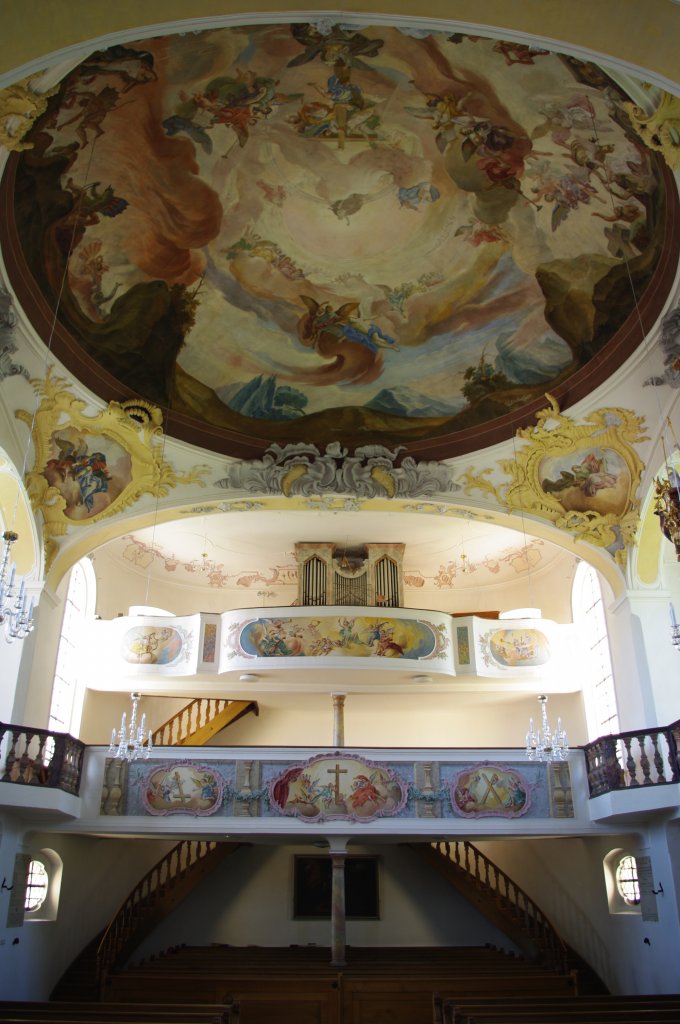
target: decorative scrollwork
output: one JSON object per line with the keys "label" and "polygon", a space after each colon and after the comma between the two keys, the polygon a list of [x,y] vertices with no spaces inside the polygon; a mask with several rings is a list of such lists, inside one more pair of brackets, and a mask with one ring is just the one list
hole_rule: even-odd
{"label": "decorative scrollwork", "polygon": [[21,151],[32,148],[33,143],[23,141],[37,119],[43,114],[47,107],[49,97],[58,91],[59,85],[41,93],[32,89],[32,83],[43,76],[42,72],[15,83],[0,91],[0,142],[8,151]]}
{"label": "decorative scrollwork", "polygon": [[404,457],[399,465],[395,464],[401,448],[392,450],[380,445],[367,445],[356,448],[352,454],[338,443],[334,442],[327,446],[323,455],[314,444],[299,443],[282,446],[272,444],[261,460],[243,461],[230,466],[226,477],[216,482],[216,486],[255,493],[311,496],[334,494],[347,494],[365,498],[430,496],[457,491],[459,487],[453,480],[450,468],[435,461],[419,462],[409,456]]}
{"label": "decorative scrollwork", "polygon": [[635,104],[626,101],[623,105],[630,118],[633,127],[646,146],[661,153],[669,167],[675,170],[680,169],[680,98],[667,92],[661,91],[658,106],[651,114]]}
{"label": "decorative scrollwork", "polygon": [[206,485],[202,478],[209,469],[203,465],[179,474],[163,457],[162,411],[148,403],[142,416],[131,416],[128,403],[112,402],[93,416],[84,413],[86,403],[69,390],[69,381],[54,374],[50,367],[45,378],[30,381],[41,400],[34,414],[20,408],[14,415],[31,429],[35,455],[34,469],[26,475],[27,488],[34,511],[42,513],[47,567],[51,566],[58,549],[55,538],[66,534],[71,527],[93,524],[114,515],[133,504],[145,493],[160,497],[179,484]]}
{"label": "decorative scrollwork", "polygon": [[13,308],[12,300],[9,294],[4,288],[0,287],[0,382],[11,376],[21,376],[28,380],[30,376],[27,369],[21,364],[14,362],[11,357],[16,353],[17,347],[14,341],[14,331],[16,324],[16,319]]}
{"label": "decorative scrollwork", "polygon": [[494,470],[486,469],[476,475],[469,469],[464,476],[466,494],[478,489],[511,511],[518,510],[547,520],[557,527],[593,544],[607,549],[620,565],[625,565],[626,549],[634,542],[639,520],[639,502],[635,497],[644,465],[631,445],[648,439],[643,435],[644,420],[629,411],[618,408],[605,408],[595,411],[581,424],[560,412],[558,404],[551,395],[547,395],[549,406],[538,413],[536,426],[517,431],[517,438],[530,443],[516,452],[516,459],[500,461],[498,465],[507,479],[496,485],[488,477]]}

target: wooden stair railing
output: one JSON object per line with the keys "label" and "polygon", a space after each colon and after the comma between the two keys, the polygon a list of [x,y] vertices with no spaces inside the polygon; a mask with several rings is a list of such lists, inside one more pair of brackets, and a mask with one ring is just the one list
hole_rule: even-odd
{"label": "wooden stair railing", "polygon": [[529,896],[508,875],[471,843],[466,841],[441,841],[428,844],[410,844],[411,848],[427,859],[443,873],[465,897],[475,904],[482,913],[508,935],[529,959],[537,960],[552,970],[566,972],[570,967],[567,947],[545,915]]}
{"label": "wooden stair railing", "polygon": [[164,746],[187,745],[198,746],[206,744],[214,735],[246,714],[252,711],[255,715],[259,715],[259,707],[256,701],[207,698],[195,698],[152,733],[152,742],[154,746]]}
{"label": "wooden stair railing", "polygon": [[194,889],[224,858],[245,844],[236,842],[230,843],[187,839],[180,842],[149,871],[134,888],[107,927],[97,949],[97,973],[99,983],[102,987],[109,973],[126,961],[145,936]]}

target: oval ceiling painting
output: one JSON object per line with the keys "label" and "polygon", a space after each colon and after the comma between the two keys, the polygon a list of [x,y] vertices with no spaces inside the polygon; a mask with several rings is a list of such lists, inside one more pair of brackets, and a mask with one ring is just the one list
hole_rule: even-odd
{"label": "oval ceiling painting", "polygon": [[[366,439],[449,455],[478,445],[497,422],[508,423],[550,391],[573,401],[579,380],[602,380],[603,352],[635,310],[634,294],[649,292],[663,269],[668,196],[661,167],[630,130],[621,90],[596,66],[536,48],[474,36],[379,26],[295,23],[225,28],[142,40],[93,53],[65,78],[29,137],[32,147],[14,159],[14,225],[7,228],[20,264],[12,283],[40,330],[59,309],[54,353],[105,397],[139,394],[169,411],[171,432],[201,425],[210,446],[240,455],[273,442],[336,440],[352,447]],[[632,350],[618,345],[618,362]]]}

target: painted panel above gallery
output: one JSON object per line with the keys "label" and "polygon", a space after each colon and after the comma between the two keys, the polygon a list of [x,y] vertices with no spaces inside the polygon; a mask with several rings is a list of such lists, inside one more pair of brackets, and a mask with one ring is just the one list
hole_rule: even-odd
{"label": "painted panel above gallery", "polygon": [[541,618],[486,618],[412,609],[357,606],[295,607],[194,614],[183,617],[149,615],[123,616],[93,623],[89,639],[99,668],[89,684],[92,689],[125,690],[133,684],[148,693],[167,693],[170,680],[181,681],[182,693],[222,693],[227,682],[230,694],[251,696],[259,691],[334,692],[339,686],[355,692],[424,692],[454,689],[564,692],[579,689],[579,651],[573,626]]}

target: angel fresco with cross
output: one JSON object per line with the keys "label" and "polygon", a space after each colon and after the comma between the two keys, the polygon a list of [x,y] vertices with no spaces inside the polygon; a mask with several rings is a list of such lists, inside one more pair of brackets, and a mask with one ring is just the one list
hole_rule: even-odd
{"label": "angel fresco with cross", "polygon": [[528,811],[531,803],[531,786],[518,770],[493,764],[483,763],[458,772],[451,784],[451,801],[454,812],[465,817],[499,816],[508,818],[521,816]]}
{"label": "angel fresco with cross", "polygon": [[282,814],[294,816],[306,821],[335,820],[339,819],[368,821],[376,817],[395,814],[404,807],[407,797],[407,786],[387,767],[375,764],[357,756],[335,752],[314,757],[304,765],[289,767],[270,781],[269,786],[271,807]]}

